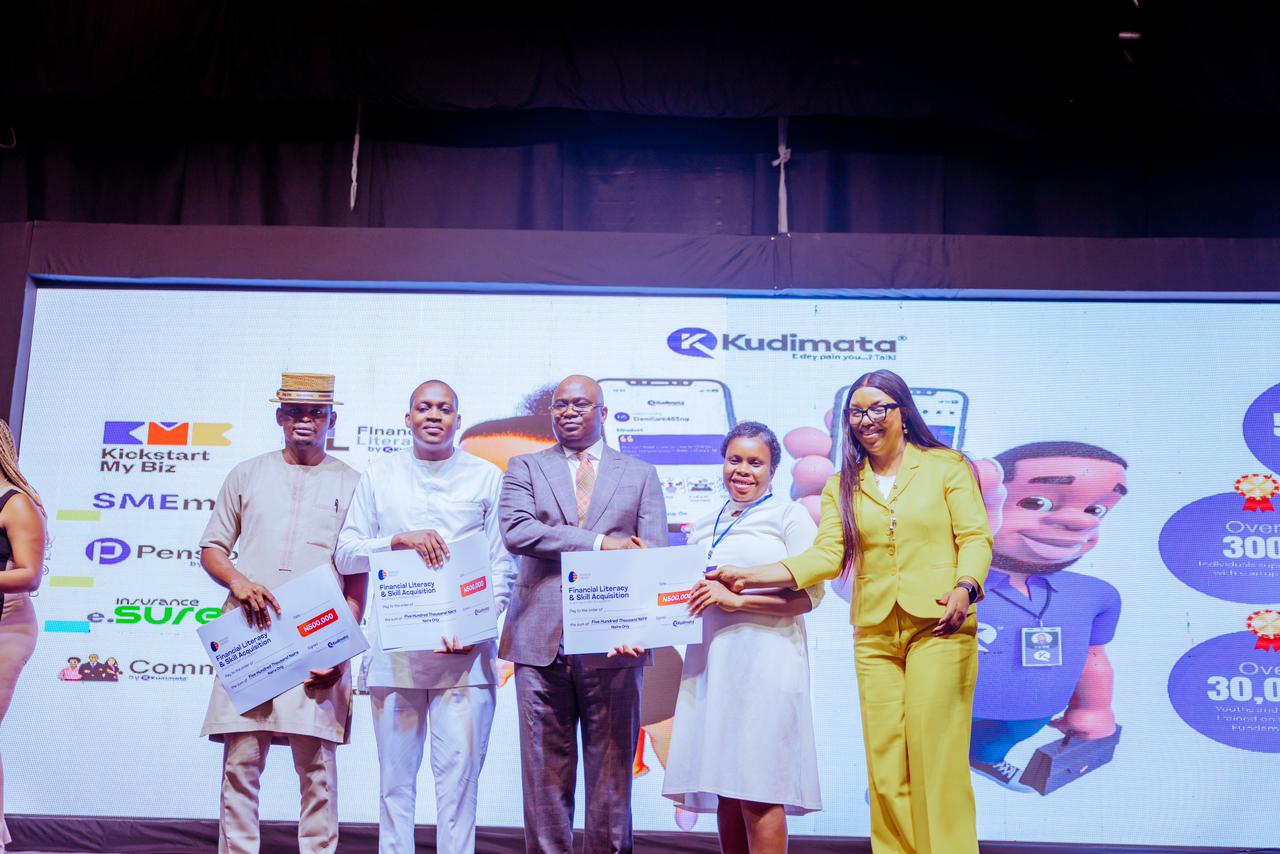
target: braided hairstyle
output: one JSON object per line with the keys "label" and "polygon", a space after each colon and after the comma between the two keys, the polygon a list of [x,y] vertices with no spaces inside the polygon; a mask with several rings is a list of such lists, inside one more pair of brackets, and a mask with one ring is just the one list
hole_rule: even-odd
{"label": "braided hairstyle", "polygon": [[21,473],[19,468],[17,449],[8,424],[0,418],[0,477],[8,481],[26,495],[43,515],[44,508],[38,494]]}

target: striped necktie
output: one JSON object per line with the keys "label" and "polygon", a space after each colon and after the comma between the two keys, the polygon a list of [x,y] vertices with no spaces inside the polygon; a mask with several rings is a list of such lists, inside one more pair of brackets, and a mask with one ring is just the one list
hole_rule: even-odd
{"label": "striped necktie", "polygon": [[583,526],[591,499],[596,477],[591,458],[586,451],[579,451],[575,455],[579,462],[575,483],[579,527]]}

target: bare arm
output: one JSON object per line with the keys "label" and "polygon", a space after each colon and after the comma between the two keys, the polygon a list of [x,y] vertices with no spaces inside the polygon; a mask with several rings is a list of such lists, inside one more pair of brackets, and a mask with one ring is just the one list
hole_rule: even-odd
{"label": "bare arm", "polygon": [[1053,726],[1089,739],[1103,738],[1112,734],[1116,728],[1115,717],[1111,707],[1114,682],[1114,672],[1103,645],[1090,646],[1085,665],[1067,709],[1062,717],[1052,722]]}
{"label": "bare arm", "polygon": [[201,566],[212,579],[222,586],[227,588],[243,610],[248,623],[264,630],[271,622],[270,608],[274,608],[276,614],[282,613],[282,609],[268,588],[249,579],[232,564],[226,552],[215,546],[207,546],[201,549]]}
{"label": "bare arm", "polygon": [[351,575],[343,576],[341,580],[342,591],[352,611],[355,620],[358,624],[362,620],[367,597],[368,577],[367,572]]}
{"label": "bare arm", "polygon": [[740,567],[729,565],[721,566],[707,573],[706,579],[718,581],[737,592],[752,588],[794,587],[796,582],[789,569],[779,561],[752,567]]}
{"label": "bare arm", "polygon": [[689,604],[690,614],[699,615],[709,607],[715,606],[729,612],[738,611],[764,615],[786,617],[800,616],[813,610],[813,598],[804,590],[786,590],[768,593],[734,593],[717,580],[702,580],[694,587]]}
{"label": "bare arm", "polygon": [[20,493],[11,498],[0,512],[0,526],[5,532],[12,550],[12,567],[0,573],[0,593],[22,593],[35,591],[40,583],[43,567],[46,538],[44,518],[26,494]]}

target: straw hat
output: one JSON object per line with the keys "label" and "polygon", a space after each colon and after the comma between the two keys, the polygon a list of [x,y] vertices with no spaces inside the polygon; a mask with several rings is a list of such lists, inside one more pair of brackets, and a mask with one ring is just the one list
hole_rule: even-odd
{"label": "straw hat", "polygon": [[303,403],[333,405],[341,405],[341,402],[334,400],[335,376],[330,374],[298,373],[282,372],[281,386],[270,402],[283,404],[296,403]]}

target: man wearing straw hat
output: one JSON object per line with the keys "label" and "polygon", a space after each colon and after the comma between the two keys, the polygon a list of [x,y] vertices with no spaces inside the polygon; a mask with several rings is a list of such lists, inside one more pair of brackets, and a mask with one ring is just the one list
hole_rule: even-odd
{"label": "man wearing straw hat", "polygon": [[[325,438],[336,421],[333,375],[284,372],[276,398],[276,421],[283,431],[284,447],[239,463],[226,478],[201,541],[201,563],[207,574],[230,591],[223,610],[241,609],[248,623],[265,628],[281,610],[270,590],[314,568],[333,567],[332,551],[360,473],[325,452]],[[215,683],[201,734],[224,744],[224,765],[219,818],[219,853],[255,854],[259,849],[258,793],[268,748],[273,743],[288,743],[301,784],[301,806],[298,833],[299,852],[333,852],[338,840],[336,745],[349,741],[351,717],[350,675],[345,664],[324,671],[312,671],[312,679],[241,715],[237,713],[220,681]],[[343,576],[339,582],[358,622],[363,609],[368,576]],[[233,565],[233,548],[240,555]]]}

